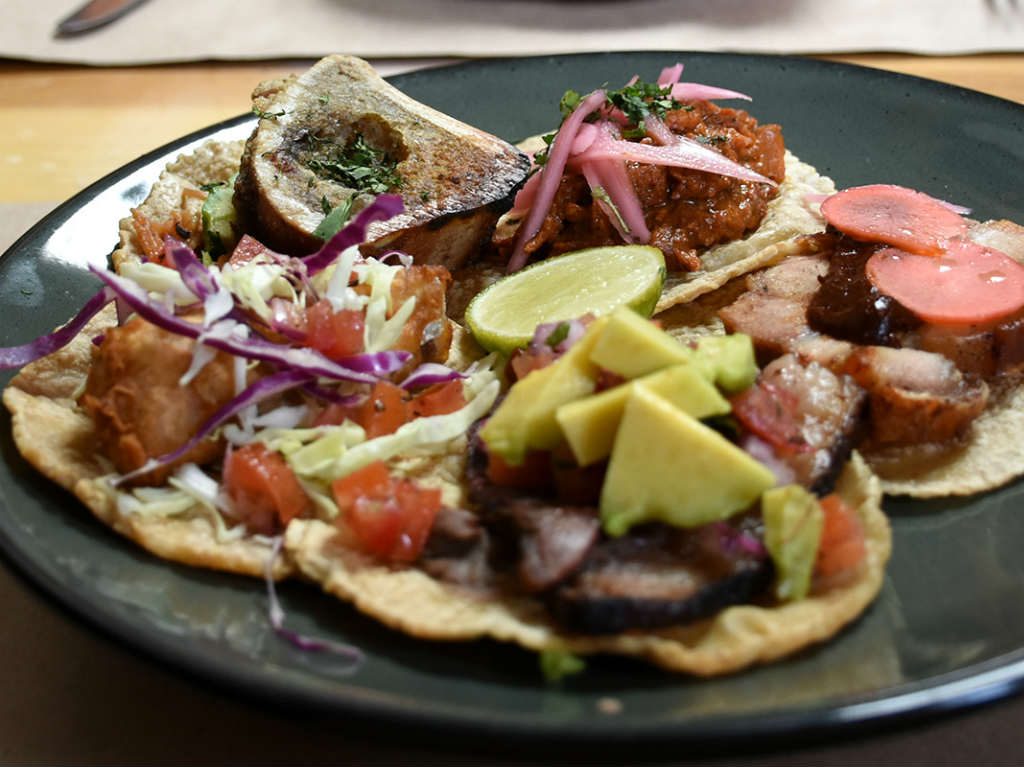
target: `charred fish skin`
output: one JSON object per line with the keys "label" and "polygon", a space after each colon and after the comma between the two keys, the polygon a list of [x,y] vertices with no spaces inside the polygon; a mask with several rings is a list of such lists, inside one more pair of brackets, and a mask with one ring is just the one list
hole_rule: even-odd
{"label": "charred fish skin", "polygon": [[235,186],[236,204],[245,221],[267,245],[282,252],[300,254],[315,251],[323,241],[314,234],[328,211],[349,204],[354,214],[378,193],[400,193],[407,209],[397,217],[371,226],[367,251],[370,256],[384,249],[404,249],[421,263],[439,264],[454,269],[466,262],[489,237],[503,206],[527,175],[530,159],[510,144],[411,99],[378,76],[368,63],[352,56],[328,56],[297,77],[263,83],[252,94],[259,123],[248,140]]}

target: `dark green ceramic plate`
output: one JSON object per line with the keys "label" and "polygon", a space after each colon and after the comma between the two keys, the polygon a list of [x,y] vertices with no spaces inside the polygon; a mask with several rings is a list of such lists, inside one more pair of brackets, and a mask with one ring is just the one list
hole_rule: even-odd
{"label": "dark green ceramic plate", "polygon": [[[369,655],[365,666],[351,677],[327,655],[299,651],[279,639],[268,627],[262,583],[170,565],[151,558],[97,524],[72,498],[38,477],[13,449],[7,416],[0,428],[5,461],[0,469],[0,546],[30,578],[74,612],[130,645],[191,673],[279,702],[438,728],[536,737],[617,741],[635,738],[704,741],[805,732],[965,706],[1016,690],[1024,675],[1024,484],[961,502],[886,502],[893,520],[895,552],[881,596],[861,620],[826,645],[781,663],[722,679],[703,681],[661,673],[641,664],[616,659],[591,661],[586,673],[561,686],[544,685],[532,655],[493,643],[446,645],[417,642],[384,629],[309,587],[288,584],[280,590],[294,629],[359,645]],[[973,208],[979,217],[1024,220],[1024,107],[961,89],[872,70],[800,59],[680,53],[646,53],[569,56],[475,63],[397,77],[394,82],[413,97],[512,141],[548,129],[557,117],[557,101],[564,90],[622,83],[635,73],[652,79],[664,65],[684,60],[688,79],[726,86],[751,94],[758,119],[782,123],[789,148],[844,186],[881,181],[907,185]],[[250,127],[242,117],[161,148],[83,191],[37,225],[0,259],[0,346],[32,339],[70,317],[96,287],[83,268],[89,262],[103,262],[115,243],[118,219],[142,199],[161,166],[185,146],[218,132],[241,137]]]}

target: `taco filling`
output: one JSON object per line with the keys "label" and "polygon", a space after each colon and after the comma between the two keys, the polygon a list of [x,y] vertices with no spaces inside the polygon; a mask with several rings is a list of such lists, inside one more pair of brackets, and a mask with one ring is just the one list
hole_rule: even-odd
{"label": "taco filling", "polygon": [[496,245],[509,259],[508,269],[513,272],[530,260],[585,248],[626,242],[648,244],[661,248],[672,271],[695,271],[702,267],[697,255],[713,245],[738,239],[759,227],[786,173],[784,143],[779,125],[761,125],[745,111],[718,107],[710,99],[750,98],[732,91],[679,81],[682,65],[664,70],[656,84],[633,81],[619,91],[598,90],[584,98],[570,90],[562,100],[564,120],[557,133],[544,137],[549,146],[534,156],[536,171],[519,194],[511,217],[522,219],[516,231],[498,235]]}
{"label": "taco filling", "polygon": [[747,277],[747,291],[719,312],[726,331],[750,334],[762,364],[787,353],[814,361],[836,373],[850,375],[869,395],[862,447],[873,455],[932,444],[931,454],[962,451],[971,439],[975,423],[989,409],[1000,409],[1024,372],[1024,267],[1008,254],[1024,254],[1024,231],[1009,222],[969,222],[945,204],[904,188],[877,185],[841,192],[821,203],[831,228],[825,233],[803,237],[791,244],[789,256],[779,264]]}
{"label": "taco filling", "polygon": [[[671,669],[701,674],[726,673],[824,639],[861,612],[877,591],[889,549],[889,531],[878,505],[878,492],[851,451],[852,434],[866,399],[850,378],[790,358],[758,373],[749,340],[740,335],[690,346],[681,344],[625,307],[607,317],[539,328],[532,345],[512,358],[507,372],[516,379],[499,405],[472,429],[462,482],[467,490],[463,505],[441,507],[417,557],[396,557],[360,542],[351,528],[362,524],[358,514],[342,514],[332,526],[301,522],[289,527],[285,547],[304,573],[369,614],[420,637],[451,640],[491,635],[535,649],[642,654]],[[736,625],[732,610],[752,610],[769,630],[758,640]],[[746,424],[758,410],[785,439],[766,438]],[[367,471],[337,484],[365,489],[385,480]],[[791,611],[805,616],[788,626]]]}
{"label": "taco filling", "polygon": [[[160,263],[125,261],[120,275],[94,268],[104,287],[70,325],[33,344],[3,351],[5,362],[40,357],[71,341],[63,359],[44,360],[20,373],[4,396],[15,417],[15,438],[28,455],[45,419],[33,417],[34,407],[62,410],[88,431],[88,452],[103,456],[75,475],[64,476],[42,455],[43,468],[124,533],[147,545],[137,525],[178,521],[191,532],[197,520],[209,530],[200,555],[194,542],[156,552],[183,561],[258,574],[266,557],[218,558],[219,543],[251,539],[263,546],[293,519],[338,515],[330,484],[340,475],[402,453],[441,454],[492,404],[498,388],[490,369],[458,370],[443,365],[452,355],[452,327],[445,314],[444,296],[450,277],[444,267],[365,259],[357,253],[368,223],[401,209],[398,198],[381,196],[315,253],[301,259],[280,255],[245,235],[219,265],[205,265],[187,245],[167,236]],[[441,497],[406,479],[401,493],[426,501],[431,517]],[[128,309],[119,324],[107,310],[77,336],[76,326],[114,300]],[[83,450],[81,438],[61,425],[51,437],[67,451]],[[55,385],[74,377],[76,390],[58,398]],[[60,381],[50,375],[56,364]]]}

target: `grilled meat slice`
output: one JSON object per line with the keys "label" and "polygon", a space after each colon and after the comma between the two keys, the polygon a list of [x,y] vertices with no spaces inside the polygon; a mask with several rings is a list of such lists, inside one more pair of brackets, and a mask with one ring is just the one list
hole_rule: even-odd
{"label": "grilled meat slice", "polygon": [[772,576],[771,562],[757,546],[750,548],[737,545],[735,535],[728,534],[733,523],[723,523],[689,531],[662,525],[653,525],[633,531],[623,538],[605,540],[596,546],[576,575],[549,595],[549,606],[558,621],[570,630],[593,634],[617,633],[634,629],[652,629],[682,624],[708,616],[730,605],[751,602],[768,587]]}
{"label": "grilled meat slice", "polygon": [[488,588],[493,582],[494,574],[489,563],[490,537],[475,513],[461,508],[442,507],[438,512],[418,563],[423,570],[435,578],[460,585],[478,589]]}
{"label": "grilled meat slice", "polygon": [[398,249],[411,253],[420,262],[458,268],[489,238],[503,202],[527,175],[530,159],[509,144],[412,100],[380,78],[366,62],[354,57],[335,55],[323,59],[299,77],[262,83],[253,94],[255,109],[263,118],[247,143],[235,189],[236,204],[250,228],[267,245],[283,252],[299,254],[315,251],[322,242],[314,233],[328,211],[351,200],[353,213],[361,209],[379,192],[401,193],[406,207],[405,213],[371,227],[367,255]]}
{"label": "grilled meat slice", "polygon": [[829,260],[827,273],[820,278],[820,285],[814,292],[807,307],[807,319],[810,326],[819,332],[856,343],[889,346],[901,346],[900,336],[922,324],[921,320],[894,299],[881,293],[869,280],[865,271],[865,264],[878,247],[856,243],[846,238],[840,238]]}
{"label": "grilled meat slice", "polygon": [[487,455],[478,434],[471,434],[466,474],[470,500],[479,507],[482,519],[494,536],[496,544],[495,559],[514,561],[521,585],[529,592],[540,592],[555,586],[578,568],[600,536],[600,524],[596,507],[561,504],[551,494],[492,484],[487,475]]}

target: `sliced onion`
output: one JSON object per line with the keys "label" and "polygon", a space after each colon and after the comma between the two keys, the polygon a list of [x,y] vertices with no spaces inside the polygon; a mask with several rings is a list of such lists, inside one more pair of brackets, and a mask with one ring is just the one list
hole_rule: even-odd
{"label": "sliced onion", "polygon": [[377,196],[367,207],[360,211],[354,219],[333,236],[316,252],[302,259],[310,275],[318,273],[331,264],[345,250],[353,245],[360,244],[366,240],[368,227],[373,223],[390,219],[404,210],[404,204],[401,196],[385,194]]}
{"label": "sliced onion", "polygon": [[539,171],[532,174],[517,193],[515,198],[513,207],[510,212],[510,215],[520,215],[528,211],[532,206],[542,179],[542,175]]}
{"label": "sliced onion", "polygon": [[671,95],[676,100],[705,100],[728,99],[739,99],[751,101],[751,97],[737,91],[696,83],[677,83],[672,86]]}
{"label": "sliced onion", "polygon": [[288,370],[259,379],[215,412],[207,421],[202,424],[196,434],[174,451],[149,460],[140,467],[120,477],[113,483],[117,486],[136,477],[172,463],[184,455],[208,436],[218,427],[241,411],[268,398],[310,382],[311,377],[302,371]]}
{"label": "sliced onion", "polygon": [[604,104],[606,96],[604,90],[597,90],[587,96],[564,122],[555,137],[550,149],[547,162],[541,170],[542,179],[537,190],[536,197],[528,215],[519,228],[515,247],[507,268],[507,272],[516,272],[525,265],[528,257],[525,249],[530,240],[537,234],[552,204],[574,142],[580,127],[585,119]]}
{"label": "sliced onion", "polygon": [[666,123],[655,115],[651,114],[645,118],[644,127],[648,136],[661,145],[670,146],[678,141],[678,136],[670,129]]}
{"label": "sliced onion", "polygon": [[674,144],[666,146],[656,146],[622,140],[614,140],[597,142],[577,158],[581,161],[592,159],[616,159],[647,164],[685,168],[717,174],[738,179],[777,186],[776,182],[752,170],[730,160],[719,153],[685,137],[678,137]]}
{"label": "sliced onion", "polygon": [[[584,334],[588,325],[593,319],[592,315],[588,314],[581,317],[568,320],[545,323],[538,325],[530,342],[528,348],[532,351],[551,349],[559,354],[563,353],[573,346]],[[562,327],[566,327],[566,336],[553,346],[550,341],[551,336]]]}
{"label": "sliced onion", "polygon": [[595,124],[589,123],[585,123],[580,126],[576,136],[573,141],[570,153],[572,155],[580,154],[588,149],[598,137],[600,132],[599,128]]}
{"label": "sliced onion", "polygon": [[662,88],[675,85],[679,80],[682,74],[684,67],[683,63],[677,63],[673,66],[664,68],[657,79],[658,86]]}
{"label": "sliced onion", "polygon": [[409,390],[466,378],[465,374],[438,363],[424,363],[419,366],[407,377],[401,383],[402,388]]}
{"label": "sliced onion", "polygon": [[116,298],[116,292],[109,287],[105,287],[86,302],[82,309],[65,325],[53,332],[36,339],[29,343],[12,347],[0,348],[0,369],[18,368],[48,355],[66,346],[93,317],[108,304]]}

